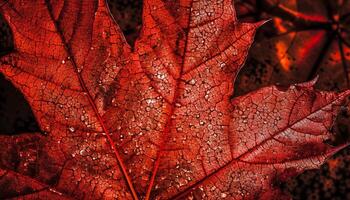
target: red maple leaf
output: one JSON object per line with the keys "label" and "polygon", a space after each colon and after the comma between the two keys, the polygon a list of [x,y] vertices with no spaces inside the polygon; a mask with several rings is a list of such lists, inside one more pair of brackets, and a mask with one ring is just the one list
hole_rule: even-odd
{"label": "red maple leaf", "polygon": [[9,1],[2,4],[1,10],[13,31],[15,51],[1,58],[0,70],[26,97],[44,134],[31,133],[14,136],[1,136],[0,184],[3,198],[52,199],[139,199],[215,199],[219,198],[238,199],[259,199],[284,198],[275,183],[308,169],[319,167],[328,157],[344,146],[334,147],[322,142],[330,136],[330,128],[337,112],[350,91],[340,93],[314,91],[312,82],[294,85],[287,89],[270,86],[231,100],[233,92],[233,81],[244,62],[255,32],[261,23],[252,24],[238,22],[230,0],[201,1],[176,1],[144,0],[143,27],[134,49],[127,44],[119,28],[112,19],[104,1]]}

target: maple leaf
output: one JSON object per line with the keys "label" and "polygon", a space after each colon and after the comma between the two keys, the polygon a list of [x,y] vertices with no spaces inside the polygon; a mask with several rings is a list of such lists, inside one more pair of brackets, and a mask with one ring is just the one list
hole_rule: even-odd
{"label": "maple leaf", "polygon": [[13,32],[15,51],[1,58],[0,71],[25,95],[44,134],[32,133],[10,136],[1,136],[0,184],[3,198],[54,199],[136,199],[140,198],[151,199],[215,199],[219,198],[238,199],[268,199],[285,197],[274,184],[307,169],[319,167],[326,158],[345,146],[333,147],[323,142],[330,136],[330,128],[337,112],[350,91],[338,94],[333,92],[320,92],[313,89],[314,81],[294,85],[287,89],[273,86],[260,89],[232,100],[233,82],[245,60],[256,30],[262,23],[238,23],[231,0],[199,1],[172,1],[144,0],[143,27],[134,49],[127,44],[121,31],[112,18],[104,1],[10,1],[2,4],[1,9]]}

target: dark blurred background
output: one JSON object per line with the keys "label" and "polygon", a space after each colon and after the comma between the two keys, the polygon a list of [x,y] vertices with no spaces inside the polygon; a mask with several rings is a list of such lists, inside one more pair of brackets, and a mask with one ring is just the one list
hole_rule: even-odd
{"label": "dark blurred background", "polygon": [[[240,21],[255,22],[263,20],[270,20],[259,30],[245,65],[239,76],[235,86],[235,96],[241,95],[261,87],[273,84],[286,85],[311,80],[318,75],[320,80],[316,84],[317,89],[339,91],[350,88],[350,0],[236,0],[235,5]],[[310,170],[284,183],[274,183],[290,194],[295,199],[350,199],[350,148],[348,147],[334,156],[319,170]],[[0,134],[13,135],[25,132],[35,132],[40,131],[28,103],[18,90],[0,74]],[[133,45],[139,33],[142,23],[142,0],[109,0],[109,6],[112,14],[123,31],[128,42]],[[342,109],[333,129],[334,137],[328,142],[335,145],[348,142],[350,134],[350,119],[349,109]],[[0,15],[0,56],[10,52],[13,48],[11,31]]]}

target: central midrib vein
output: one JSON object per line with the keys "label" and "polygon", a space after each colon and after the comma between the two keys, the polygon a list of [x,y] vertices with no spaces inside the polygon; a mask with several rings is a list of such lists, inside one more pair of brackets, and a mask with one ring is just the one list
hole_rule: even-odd
{"label": "central midrib vein", "polygon": [[79,80],[80,85],[83,91],[86,95],[91,106],[103,130],[112,150],[116,157],[119,168],[118,170],[121,170],[124,177],[130,190],[133,199],[138,200],[138,197],[133,185],[131,179],[128,174],[124,163],[120,155],[116,149],[116,144],[115,146],[114,142],[110,136],[109,137],[110,133],[108,129],[107,129],[101,116],[99,113],[97,108],[90,93],[87,88],[85,82],[82,77],[78,70],[74,55],[72,53],[70,48],[65,39],[60,27],[59,22],[56,21],[53,16],[52,11],[51,5],[48,1],[44,1],[47,8],[48,12],[53,23],[63,44],[67,54],[69,55],[71,59],[70,59]]}
{"label": "central midrib vein", "polygon": [[[150,199],[150,195],[154,184],[155,179],[160,163],[163,151],[163,147],[168,140],[168,136],[171,130],[173,123],[172,117],[174,113],[175,107],[176,102],[179,96],[179,88],[183,74],[186,55],[188,43],[188,37],[190,30],[188,29],[186,33],[184,49],[184,52],[182,56],[183,57],[180,70],[180,75],[178,79],[177,77],[176,84],[176,85],[174,89],[174,94],[173,99],[170,106],[171,106],[170,110],[165,127],[163,133],[163,139],[157,154],[157,156],[152,173],[152,174],[148,188],[146,193],[145,200],[149,200]],[[187,25],[187,27],[190,27],[190,25],[192,18],[192,13],[193,1],[191,1],[190,6],[190,10],[189,17]]]}

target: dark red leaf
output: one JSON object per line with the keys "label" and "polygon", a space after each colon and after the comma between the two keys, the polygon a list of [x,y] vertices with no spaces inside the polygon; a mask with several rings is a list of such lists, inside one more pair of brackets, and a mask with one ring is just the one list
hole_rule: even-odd
{"label": "dark red leaf", "polygon": [[337,112],[350,91],[339,93],[314,91],[313,86],[315,81],[294,85],[285,91],[273,86],[260,89],[232,100],[233,82],[245,60],[256,30],[262,23],[238,23],[231,0],[201,1],[172,1],[144,0],[142,34],[136,41],[134,50],[127,44],[119,28],[112,19],[104,1],[95,1],[9,1],[4,3],[1,9],[13,32],[15,51],[1,58],[0,70],[26,97],[41,128],[45,134],[25,134],[17,136],[2,136],[0,181],[4,198],[57,199],[71,198],[80,199],[136,199],[141,198],[150,199],[215,199],[219,198],[238,199],[268,199],[285,197],[274,184],[307,169],[319,167],[327,157],[343,147],[332,147],[322,142],[330,137],[329,130]]}

